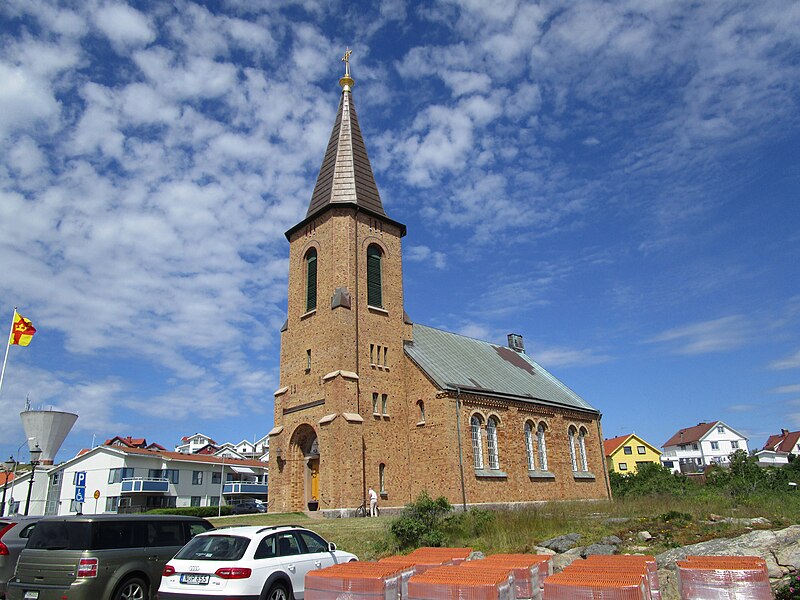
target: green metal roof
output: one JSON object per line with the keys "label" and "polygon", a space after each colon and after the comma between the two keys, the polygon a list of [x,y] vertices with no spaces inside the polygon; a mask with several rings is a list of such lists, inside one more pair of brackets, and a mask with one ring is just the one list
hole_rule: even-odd
{"label": "green metal roof", "polygon": [[405,352],[435,383],[439,388],[454,390],[459,387],[462,391],[491,396],[497,396],[594,412],[598,411],[527,355],[505,347],[447,332],[415,323],[413,327],[413,341],[405,343]]}

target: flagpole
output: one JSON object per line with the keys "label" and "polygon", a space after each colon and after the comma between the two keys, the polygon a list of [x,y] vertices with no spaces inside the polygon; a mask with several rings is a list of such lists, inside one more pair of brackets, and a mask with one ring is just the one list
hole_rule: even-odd
{"label": "flagpole", "polygon": [[8,336],[6,339],[5,357],[3,362],[2,371],[0,371],[0,392],[2,389],[2,385],[8,357],[10,345],[10,341],[17,312],[17,308],[15,305],[10,328]]}

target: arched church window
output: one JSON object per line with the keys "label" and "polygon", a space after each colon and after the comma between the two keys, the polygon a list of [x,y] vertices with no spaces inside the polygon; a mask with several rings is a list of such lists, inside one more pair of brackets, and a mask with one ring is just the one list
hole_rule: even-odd
{"label": "arched church window", "polygon": [[373,244],[368,247],[367,252],[367,285],[368,305],[376,307],[383,308],[382,295],[382,252],[379,246]]}
{"label": "arched church window", "polygon": [[424,401],[420,399],[420,400],[417,401],[417,406],[419,410],[419,421],[420,423],[425,422],[425,408]]}
{"label": "arched church window", "polygon": [[531,422],[527,421],[524,427],[524,436],[528,470],[536,470],[536,465],[534,449],[534,441],[533,426]]}
{"label": "arched church window", "polygon": [[500,467],[499,461],[498,440],[497,432],[498,422],[496,417],[492,416],[488,418],[486,427],[489,462],[489,469],[499,469]]}
{"label": "arched church window", "polygon": [[575,445],[576,441],[576,436],[577,432],[574,426],[570,426],[568,433],[568,440],[570,456],[572,471],[578,471],[578,465]]}
{"label": "arched church window", "polygon": [[540,423],[537,428],[537,440],[539,464],[541,471],[547,471],[548,469],[547,454],[545,438],[546,427],[544,423]]}
{"label": "arched church window", "polygon": [[585,439],[587,432],[585,428],[581,427],[578,436],[578,447],[579,451],[580,467],[582,471],[588,471],[588,465],[586,449],[585,443]]}
{"label": "arched church window", "polygon": [[482,425],[482,418],[478,415],[473,415],[470,421],[473,452],[473,457],[474,469],[482,470],[484,465],[483,460]]}
{"label": "arched church window", "polygon": [[316,309],[317,301],[317,253],[316,249],[312,248],[306,253],[305,261],[306,269],[306,312]]}

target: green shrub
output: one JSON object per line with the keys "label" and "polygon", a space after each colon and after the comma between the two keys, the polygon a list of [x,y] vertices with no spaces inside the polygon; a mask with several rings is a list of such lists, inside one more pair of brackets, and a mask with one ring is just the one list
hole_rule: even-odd
{"label": "green shrub", "polygon": [[445,535],[443,529],[445,525],[445,517],[451,513],[452,507],[446,497],[440,497],[434,500],[428,495],[427,491],[423,491],[413,503],[406,505],[398,518],[393,520],[390,526],[390,531],[398,546],[401,550],[421,546],[443,546]]}
{"label": "green shrub", "polygon": [[670,469],[654,463],[637,465],[637,472],[623,475],[612,471],[609,475],[613,496],[618,498],[627,497],[659,496],[664,495],[685,496],[697,489],[697,484],[688,480],[687,476],[672,473]]}
{"label": "green shrub", "polygon": [[793,572],[790,576],[788,581],[777,588],[775,596],[776,600],[800,600],[800,574],[797,572]]}
{"label": "green shrub", "polygon": [[192,507],[186,507],[160,508],[147,511],[147,514],[164,514],[188,516],[209,517],[216,517],[219,513],[223,516],[231,514],[233,508],[229,505],[224,505],[221,507],[212,506]]}

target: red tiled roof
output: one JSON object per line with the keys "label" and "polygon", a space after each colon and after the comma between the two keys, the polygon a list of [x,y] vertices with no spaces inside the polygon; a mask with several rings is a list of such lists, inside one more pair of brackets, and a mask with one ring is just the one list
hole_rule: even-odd
{"label": "red tiled roof", "polygon": [[[115,450],[121,451],[127,454],[136,454],[165,457],[172,460],[194,462],[200,462],[218,464],[223,463],[223,458],[218,456],[195,454],[189,454],[167,451],[155,451],[142,448],[128,448],[114,447]],[[268,466],[265,462],[257,460],[226,458],[224,459],[225,465],[250,466],[265,468]]]}
{"label": "red tiled roof", "polygon": [[605,440],[604,441],[604,448],[605,456],[611,456],[627,439],[631,437],[632,434],[628,434],[621,436]]}
{"label": "red tiled roof", "polygon": [[797,445],[800,440],[800,431],[791,432],[782,429],[782,433],[770,436],[762,449],[789,453],[795,451]]}
{"label": "red tiled roof", "polygon": [[14,473],[12,472],[0,472],[0,485],[4,485],[7,481],[12,481],[14,478]]}
{"label": "red tiled roof", "polygon": [[699,423],[698,425],[680,430],[662,445],[666,447],[682,444],[697,442],[716,425],[718,421],[707,423]]}

